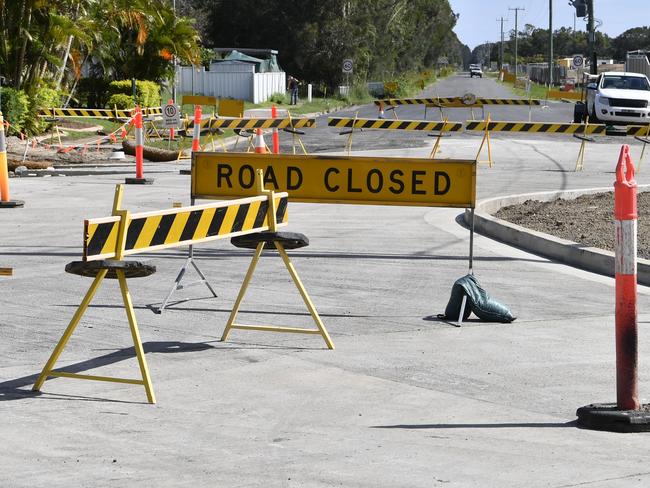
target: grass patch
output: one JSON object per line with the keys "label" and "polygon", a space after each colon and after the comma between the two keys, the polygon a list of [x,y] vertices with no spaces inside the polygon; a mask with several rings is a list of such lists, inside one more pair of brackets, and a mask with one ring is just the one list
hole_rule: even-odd
{"label": "grass patch", "polygon": [[546,99],[548,90],[546,86],[547,85],[543,85],[535,83],[531,83],[530,93],[527,93],[525,89],[515,87],[511,84],[506,82],[497,81],[508,88],[516,95],[528,98],[537,99]]}

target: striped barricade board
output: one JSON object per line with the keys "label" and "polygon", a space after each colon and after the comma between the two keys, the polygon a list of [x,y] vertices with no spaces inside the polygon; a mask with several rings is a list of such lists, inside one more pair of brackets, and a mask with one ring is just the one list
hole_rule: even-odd
{"label": "striped barricade board", "polygon": [[646,137],[650,136],[650,125],[645,125],[643,126],[626,126],[626,135],[629,136]]}
{"label": "striped barricade board", "polygon": [[340,128],[371,129],[396,130],[419,131],[430,131],[453,132],[462,131],[462,123],[452,122],[420,121],[422,120],[399,120],[377,119],[366,119],[338,117],[330,117],[328,120],[328,126]]}
{"label": "striped barricade board", "polygon": [[60,118],[67,117],[79,117],[102,118],[130,118],[134,109],[124,110],[77,108],[47,108],[39,110],[38,115],[40,117]]}
{"label": "striped barricade board", "polygon": [[[130,214],[126,229],[126,240],[124,256],[167,248],[189,245],[261,231],[269,230],[268,211],[268,197],[263,195],[226,202],[219,202],[150,212]],[[114,258],[121,216],[104,217],[84,221],[84,243],[83,260],[88,261]],[[287,205],[288,201],[288,193],[276,193],[275,199],[277,226],[285,226],[288,221]]]}
{"label": "striped barricade board", "polygon": [[512,99],[490,98],[472,97],[465,96],[463,97],[446,97],[424,98],[400,99],[394,99],[374,100],[375,105],[395,106],[404,105],[425,105],[432,107],[452,108],[457,107],[481,107],[485,105],[506,105],[533,106],[541,105],[541,100],[537,99]]}
{"label": "striped barricade board", "polygon": [[525,132],[546,133],[569,134],[582,134],[605,135],[606,125],[588,125],[576,123],[543,123],[521,122],[493,121],[488,122],[484,121],[467,121],[465,124],[465,130],[470,131],[485,131],[486,129],[491,132]]}
{"label": "striped barricade board", "polygon": [[[266,129],[275,128],[279,129],[290,128],[312,128],[316,126],[315,118],[229,118],[210,118],[201,121],[201,127],[213,129],[235,129],[239,130],[254,129]],[[194,123],[192,120],[188,125],[188,129],[193,129]]]}

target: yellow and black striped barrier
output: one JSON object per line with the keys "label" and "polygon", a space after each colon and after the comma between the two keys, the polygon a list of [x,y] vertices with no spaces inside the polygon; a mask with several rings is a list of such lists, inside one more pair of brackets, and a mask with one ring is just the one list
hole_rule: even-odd
{"label": "yellow and black striped barrier", "polygon": [[420,121],[422,120],[397,120],[375,119],[348,118],[344,117],[330,117],[328,120],[328,126],[340,128],[369,129],[397,130],[416,131],[429,131],[452,132],[462,131],[462,123],[454,122]]}
{"label": "yellow and black striped barrier", "polygon": [[[268,129],[275,128],[279,129],[294,128],[312,128],[316,126],[315,118],[223,118],[210,118],[201,121],[201,128],[210,129],[235,129],[239,130],[256,129]],[[188,130],[194,128],[194,122],[190,121],[187,127]]]}
{"label": "yellow and black striped barrier", "polygon": [[39,110],[38,117],[62,118],[65,117],[80,117],[103,118],[130,118],[134,109],[126,110],[97,109],[81,108],[49,108]]}
{"label": "yellow and black striped barrier", "polygon": [[400,99],[394,99],[374,100],[376,106],[389,106],[393,107],[403,105],[426,105],[432,107],[450,108],[457,107],[481,107],[485,105],[503,105],[534,106],[541,105],[541,100],[537,99],[511,99],[491,98],[471,97],[466,96],[462,97],[446,97],[424,98]]}
{"label": "yellow and black striped barrier", "polygon": [[650,125],[646,125],[642,126],[626,126],[626,136],[642,137],[646,137],[647,138],[650,134]]}
{"label": "yellow and black striped barrier", "polygon": [[510,132],[529,132],[540,133],[594,135],[605,135],[606,129],[605,125],[589,125],[574,123],[534,123],[530,122],[486,121],[467,121],[465,124],[465,130],[470,131]]}
{"label": "yellow and black striped barrier", "polygon": [[[195,244],[269,229],[267,196],[259,196],[232,201],[193,206],[131,215],[126,225],[126,237],[123,254],[126,256],[161,249]],[[114,258],[117,245],[121,216],[85,220],[84,225],[84,243],[83,260],[88,261]],[[286,193],[277,193],[276,198],[276,218],[279,225],[286,225],[288,219],[287,210],[288,197]]]}

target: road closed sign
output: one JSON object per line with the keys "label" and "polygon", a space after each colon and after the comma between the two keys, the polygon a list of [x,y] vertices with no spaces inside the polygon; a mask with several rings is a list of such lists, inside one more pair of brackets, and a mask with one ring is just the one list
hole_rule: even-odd
{"label": "road closed sign", "polygon": [[257,169],[263,169],[265,189],[288,192],[291,201],[306,202],[385,205],[455,207],[470,208],[475,207],[476,183],[476,162],[472,160],[440,160],[405,158],[354,157],[337,156],[195,152],[192,156],[192,197],[203,199],[234,198],[256,195],[255,176]]}

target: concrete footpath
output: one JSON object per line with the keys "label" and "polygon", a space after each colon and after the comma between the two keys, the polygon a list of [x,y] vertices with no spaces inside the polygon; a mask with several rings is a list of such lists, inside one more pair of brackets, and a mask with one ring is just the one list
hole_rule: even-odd
{"label": "concrete footpath", "polygon": [[[176,292],[173,305],[161,316],[151,311],[167,294],[187,254],[184,250],[157,251],[144,257],[159,269],[154,276],[129,281],[158,404],[149,406],[141,386],[58,379],[47,381],[40,396],[29,390],[92,280],[64,273],[65,264],[81,257],[83,218],[109,216],[115,184],[123,181],[124,175],[102,175],[11,179],[13,197],[27,201],[24,208],[0,212],[0,266],[13,266],[14,277],[0,277],[0,414],[1,418],[0,487],[33,487],[399,487],[641,487],[650,485],[650,434],[618,434],[577,429],[575,408],[594,402],[615,402],[614,316],[614,280],[549,261],[477,235],[475,242],[475,273],[480,283],[519,318],[509,325],[468,320],[460,329],[435,317],[444,311],[454,281],[467,272],[469,232],[458,224],[459,209],[325,205],[289,203],[289,230],[306,233],[312,245],[289,253],[337,348],[329,352],[318,336],[235,331],[225,344],[218,341],[252,254],[222,241],[197,247],[198,263],[220,295],[215,299],[201,286]],[[478,198],[537,191],[611,186],[620,140],[589,145],[584,172],[573,173],[579,143],[571,139],[493,138],[494,167],[478,167]],[[138,371],[117,283],[108,280],[101,289],[58,363],[80,373],[138,377]],[[310,319],[278,258],[269,254],[262,259],[241,314],[242,322],[310,326]],[[146,165],[153,186],[127,186],[123,206],[133,212],[169,208],[175,200],[189,203],[189,179],[173,164]],[[639,287],[640,391],[644,403],[650,398],[650,335],[643,329],[650,321],[650,290]],[[444,139],[441,157],[474,157],[479,138]],[[422,148],[388,153],[406,156],[427,156],[433,140],[422,136]],[[650,183],[649,171],[638,174],[638,183]]]}

